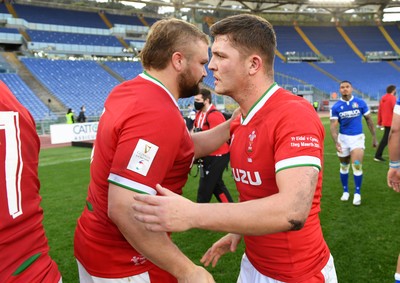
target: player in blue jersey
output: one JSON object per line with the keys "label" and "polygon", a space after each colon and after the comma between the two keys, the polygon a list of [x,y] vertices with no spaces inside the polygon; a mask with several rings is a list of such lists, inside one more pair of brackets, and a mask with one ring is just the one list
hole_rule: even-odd
{"label": "player in blue jersey", "polygon": [[[366,119],[367,124],[372,136],[373,147],[377,147],[377,143],[374,124],[371,117],[369,108],[365,101],[352,95],[353,88],[349,81],[342,81],[340,84],[341,99],[332,106],[330,114],[330,130],[332,138],[336,146],[337,152],[340,162],[340,177],[343,188],[343,194],[340,199],[347,202],[349,198],[348,181],[349,172],[351,160],[355,186],[355,191],[353,201],[353,205],[361,205],[361,187],[363,174],[362,167],[365,145],[365,136],[362,127],[362,116]],[[340,126],[338,131],[339,124]]]}

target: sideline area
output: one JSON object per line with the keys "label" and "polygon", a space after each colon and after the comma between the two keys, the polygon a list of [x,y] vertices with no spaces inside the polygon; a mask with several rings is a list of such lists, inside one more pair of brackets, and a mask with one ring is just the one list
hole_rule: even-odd
{"label": "sideline area", "polygon": [[[39,135],[40,141],[40,147],[41,149],[52,148],[63,147],[70,146],[73,144],[70,142],[66,143],[52,144],[50,135]],[[319,111],[318,113],[321,118],[324,117],[329,117],[329,111]]]}

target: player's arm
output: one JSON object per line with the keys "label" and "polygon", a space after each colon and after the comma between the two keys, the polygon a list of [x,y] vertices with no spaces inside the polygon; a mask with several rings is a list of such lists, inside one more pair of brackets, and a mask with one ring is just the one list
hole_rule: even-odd
{"label": "player's arm", "polygon": [[192,133],[192,139],[194,143],[195,149],[195,158],[206,156],[212,152],[218,149],[223,143],[227,142],[230,138],[230,125],[233,120],[240,114],[240,109],[235,110],[235,111],[230,119],[214,127],[209,130],[195,133]]}
{"label": "player's arm", "polygon": [[370,114],[366,114],[368,115],[364,115],[364,117],[366,121],[370,132],[372,136],[372,139],[373,147],[375,147],[377,146],[377,142],[375,128],[373,121],[373,120]]}
{"label": "player's arm", "polygon": [[391,130],[389,136],[388,144],[389,158],[390,159],[389,168],[387,176],[387,180],[388,186],[393,188],[395,191],[400,192],[400,107],[396,105],[394,109],[393,117],[391,126]]}
{"label": "player's arm", "polygon": [[142,205],[138,203],[132,206],[137,212],[135,216],[138,220],[147,223],[146,227],[153,231],[181,231],[196,228],[247,235],[261,235],[293,230],[298,230],[302,228],[310,212],[318,177],[318,172],[315,167],[296,167],[279,171],[276,175],[277,184],[279,189],[279,193],[260,199],[237,203],[198,204],[174,194],[168,190],[157,188],[163,196],[154,196],[136,195],[136,199],[146,203]]}
{"label": "player's arm", "polygon": [[339,123],[338,119],[332,119],[331,117],[330,122],[330,133],[334,143],[338,152],[341,152],[341,146],[339,142],[338,141],[338,131]]}
{"label": "player's arm", "polygon": [[117,226],[126,239],[133,247],[156,265],[172,274],[182,282],[214,282],[206,270],[199,266],[197,266],[188,259],[171,240],[165,232],[151,232],[145,229],[144,225],[138,221],[133,216],[133,212],[131,208],[133,196],[137,193],[110,183],[109,187],[108,204],[108,214],[110,218]]}

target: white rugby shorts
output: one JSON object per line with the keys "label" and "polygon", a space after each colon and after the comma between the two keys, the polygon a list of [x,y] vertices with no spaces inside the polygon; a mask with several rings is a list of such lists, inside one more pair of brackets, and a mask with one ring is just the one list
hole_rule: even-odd
{"label": "white rugby shorts", "polygon": [[356,135],[352,136],[348,135],[340,134],[338,136],[338,141],[341,145],[342,151],[341,153],[337,152],[338,157],[345,157],[350,156],[350,152],[355,149],[365,149],[365,135],[363,134]]}

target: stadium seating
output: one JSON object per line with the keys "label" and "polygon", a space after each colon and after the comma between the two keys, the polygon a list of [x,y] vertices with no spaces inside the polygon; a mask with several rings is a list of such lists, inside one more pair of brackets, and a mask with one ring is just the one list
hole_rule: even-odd
{"label": "stadium seating", "polygon": [[132,79],[142,72],[143,70],[142,66],[140,62],[121,62],[110,61],[103,63],[110,68],[116,73],[122,77],[126,80]]}
{"label": "stadium seating", "polygon": [[28,30],[27,32],[30,37],[32,42],[58,43],[65,44],[93,45],[96,46],[104,46],[123,47],[121,43],[117,39],[115,36],[98,35],[90,34],[69,33],[65,32],[40,31],[40,30]]}
{"label": "stadium seating", "polygon": [[302,39],[298,33],[296,31],[293,26],[275,26],[274,28],[276,33],[277,41],[277,48],[283,55],[287,52],[292,52],[292,51],[308,53],[312,52],[312,51]]}
{"label": "stadium seating", "polygon": [[346,27],[343,27],[344,30],[354,43],[360,50],[360,51],[364,53],[368,51],[382,51],[393,50],[389,43],[385,39],[382,34],[376,26],[350,26]]}
{"label": "stadium seating", "polygon": [[73,26],[95,28],[106,29],[108,28],[97,13],[93,12],[78,11],[55,8],[44,7],[40,7],[31,5],[13,4],[13,6],[19,18],[25,19],[27,22],[34,23],[40,23],[58,25]]}
{"label": "stadium seating", "polygon": [[86,111],[87,115],[99,115],[102,111],[105,100],[109,92],[120,82],[104,70],[99,64],[94,61],[88,61],[54,60],[30,58],[21,58],[20,60],[41,83],[67,107],[78,111],[82,105],[86,105]]}
{"label": "stadium seating", "polygon": [[17,74],[13,73],[2,73],[0,76],[0,80],[4,82],[10,89],[19,101],[22,104],[29,110],[35,120],[52,119],[56,119],[55,114],[51,111],[48,108],[29,88],[24,82]]}
{"label": "stadium seating", "polygon": [[[389,44],[377,25],[361,26],[342,26],[344,31],[361,53],[361,55],[351,48],[336,27],[337,26],[298,26],[322,55],[332,58],[333,62],[304,62],[288,63],[277,56],[275,60],[275,80],[282,86],[291,90],[311,86],[326,94],[338,92],[338,83],[342,80],[348,80],[352,82],[357,94],[377,100],[384,94],[387,85],[398,83],[400,61],[384,62],[385,61],[364,62],[367,51],[385,51],[396,52],[396,48]],[[86,105],[88,115],[99,113],[108,94],[119,81],[103,68],[102,63],[125,80],[131,79],[141,72],[142,68],[140,62],[125,62],[109,61],[101,63],[87,60],[80,61],[56,60],[21,57],[21,61],[40,82],[66,106],[78,111],[82,104]],[[86,46],[108,48],[114,52],[118,49],[119,57],[124,55],[126,44],[116,37],[105,21],[103,15],[98,13],[13,3],[15,11],[19,18],[35,25],[25,30],[31,41],[27,47],[43,48],[49,43],[65,46],[81,46],[83,51]],[[144,44],[144,34],[157,19],[136,14],[128,15],[111,14],[107,10],[104,14],[116,31],[125,29],[123,40],[131,46],[141,49]],[[293,52],[304,54],[315,54],[293,25],[276,25],[277,48],[280,53]],[[3,74],[8,82],[14,81],[13,87],[18,94],[20,100],[27,104],[28,109],[36,109],[40,112],[33,110],[35,118],[40,119],[53,115],[39,99],[32,101],[25,98],[34,95],[27,86],[18,88],[22,81],[17,75]],[[5,44],[9,44],[8,37],[11,35],[19,37],[12,44],[22,44],[22,36],[16,28],[10,28],[0,26],[0,41]],[[395,44],[400,48],[400,28],[394,24],[383,26]],[[214,80],[212,72],[207,67],[207,75],[202,82],[209,88],[214,88]],[[178,104],[185,109],[188,104],[193,104],[193,98],[179,100]],[[0,3],[0,13],[5,17],[11,16],[4,4]],[[86,51],[90,55],[99,53]],[[61,48],[52,50],[65,50]],[[72,52],[66,54],[78,54]],[[42,103],[41,107],[36,105]]]}
{"label": "stadium seating", "polygon": [[135,15],[129,16],[123,15],[107,14],[109,13],[105,14],[112,24],[118,24],[136,26],[143,26],[143,24],[137,16]]}

